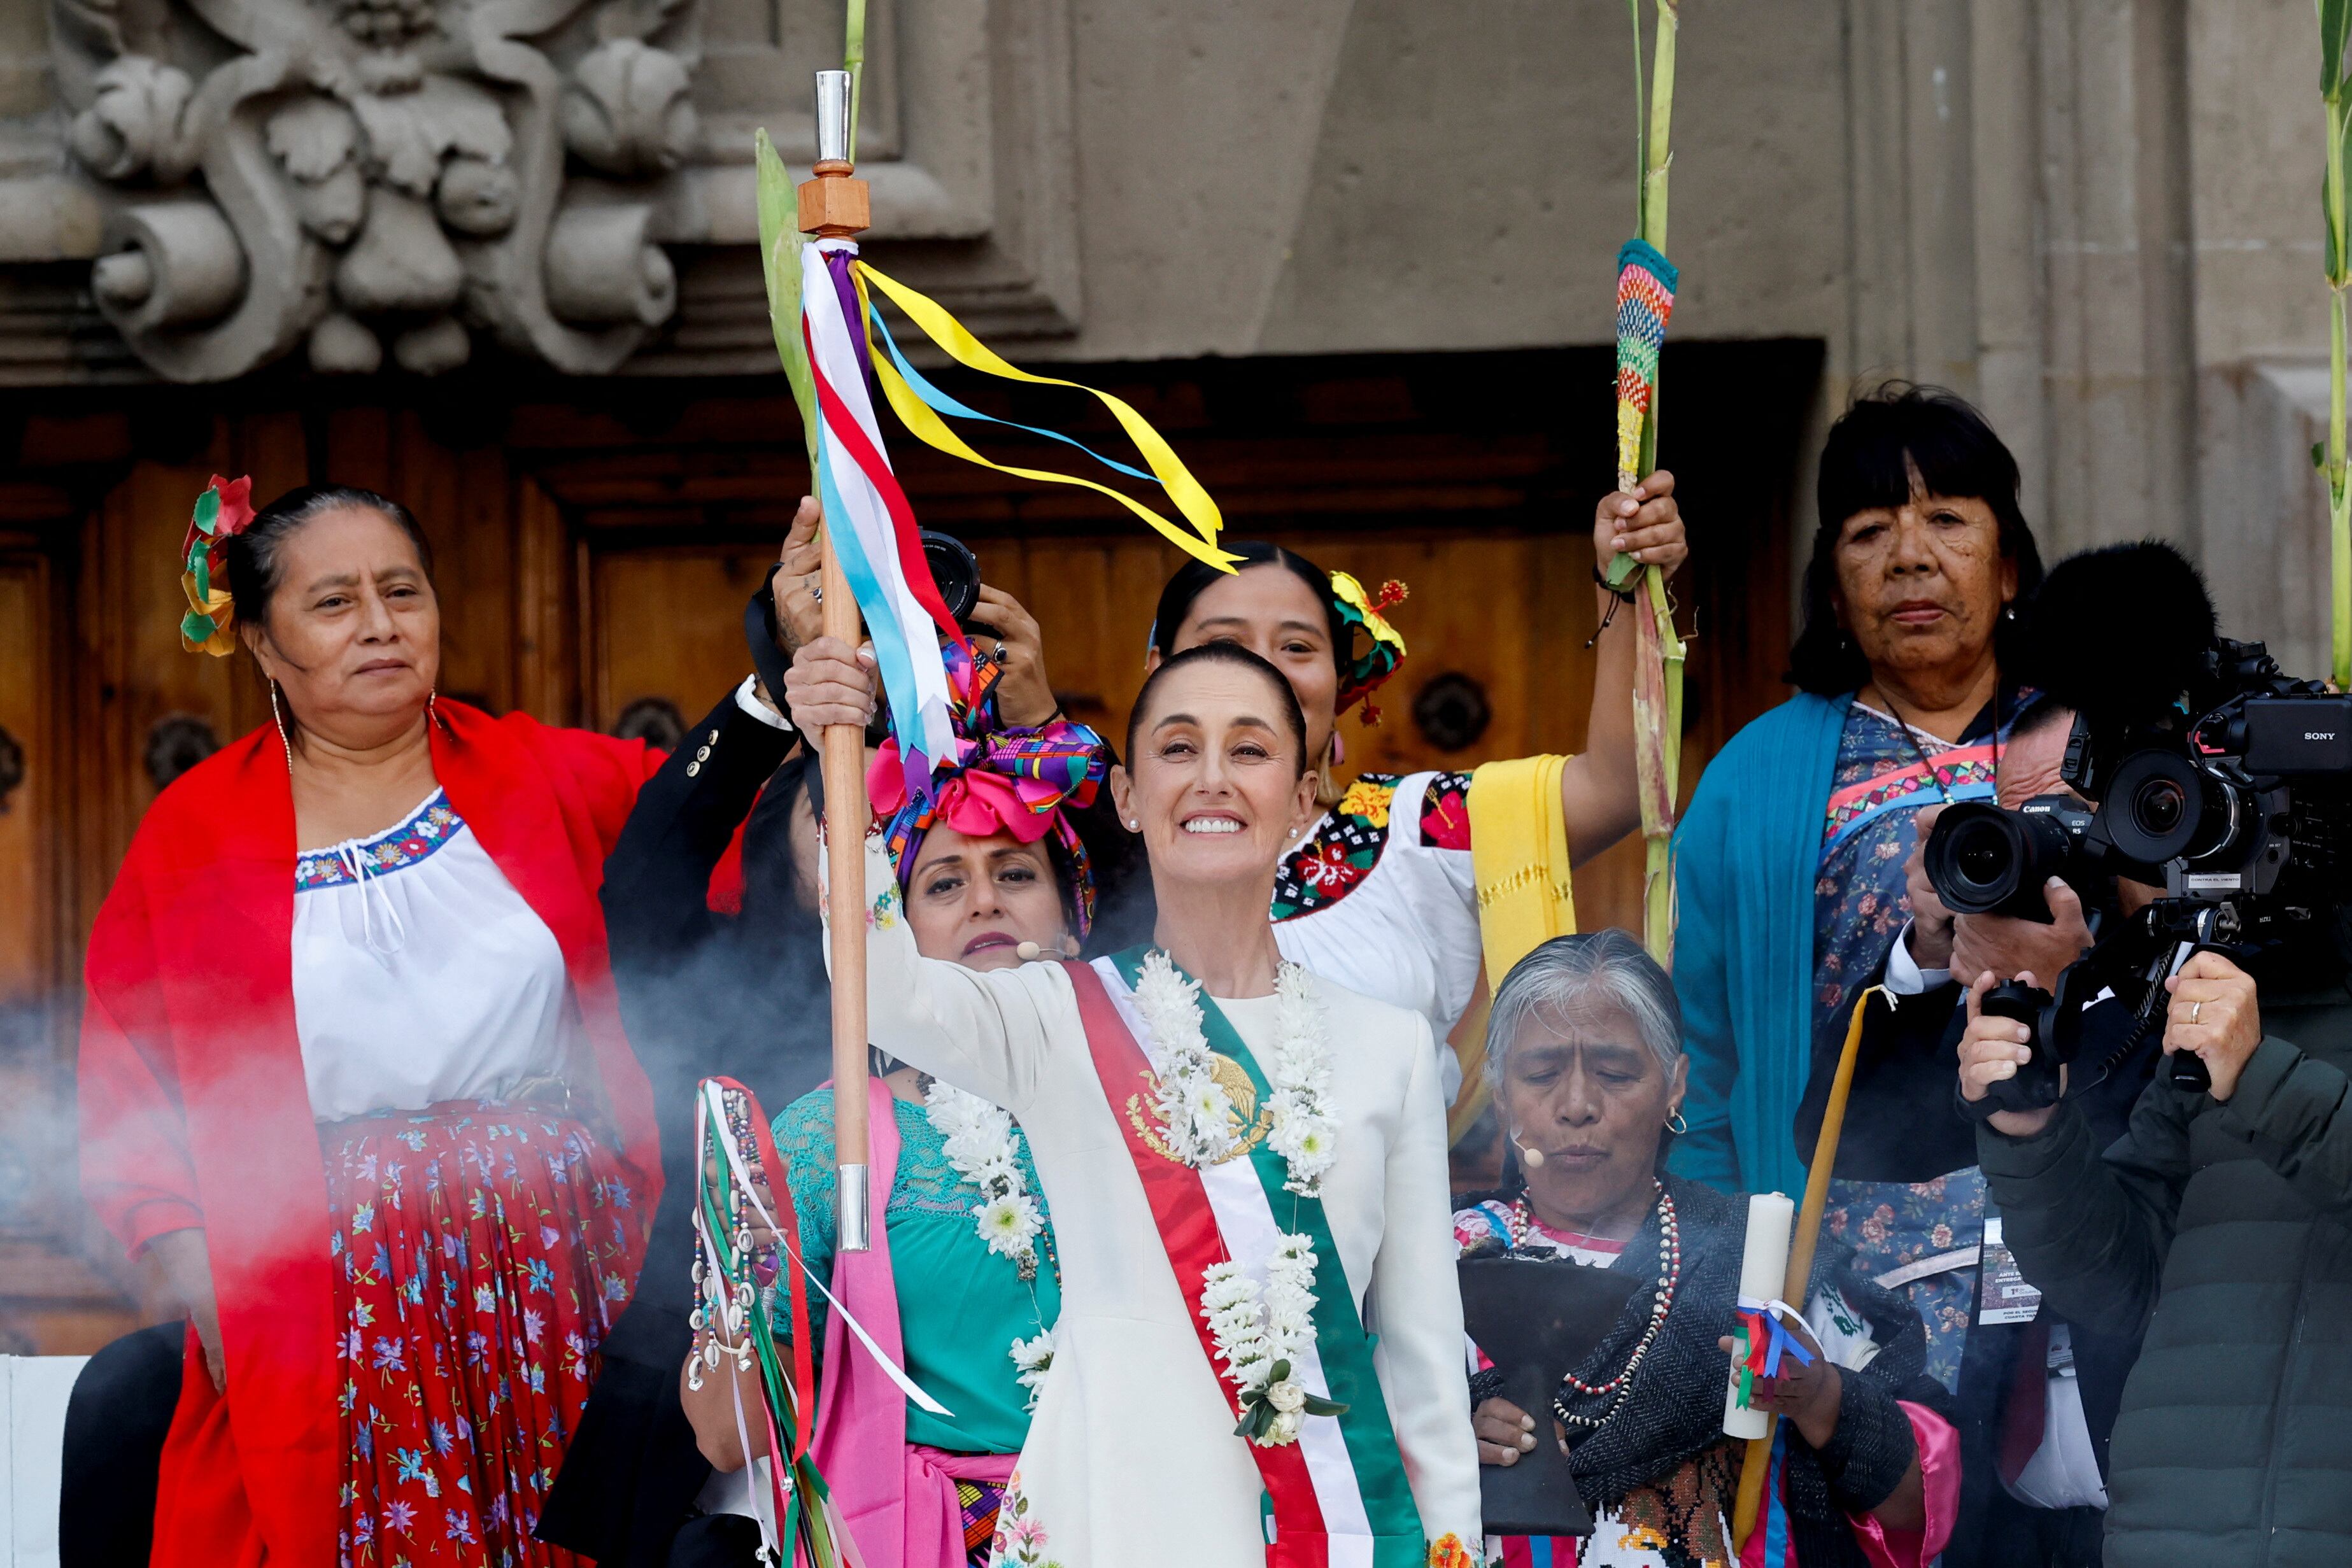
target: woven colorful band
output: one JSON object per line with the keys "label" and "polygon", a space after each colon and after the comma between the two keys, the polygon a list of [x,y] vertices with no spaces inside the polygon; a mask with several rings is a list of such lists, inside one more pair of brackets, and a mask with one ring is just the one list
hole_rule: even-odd
{"label": "woven colorful band", "polygon": [[1096,894],[1087,853],[1066,812],[1090,805],[1108,770],[1106,742],[1090,727],[1061,718],[1033,728],[1000,728],[995,689],[1003,667],[990,658],[973,658],[966,647],[951,644],[943,648],[955,736],[953,756],[937,762],[927,796],[909,797],[895,737],[885,741],[868,777],[869,796],[877,815],[887,819],[886,841],[902,890],[912,879],[919,850],[930,830],[943,822],[973,838],[1006,831],[1024,844],[1050,835],[1069,863],[1073,920],[1081,940],[1091,927]]}
{"label": "woven colorful band", "polygon": [[1620,251],[1616,319],[1618,419],[1617,468],[1622,485],[1640,477],[1642,437],[1658,380],[1659,361],[1679,274],[1672,263],[1645,241],[1629,240]]}

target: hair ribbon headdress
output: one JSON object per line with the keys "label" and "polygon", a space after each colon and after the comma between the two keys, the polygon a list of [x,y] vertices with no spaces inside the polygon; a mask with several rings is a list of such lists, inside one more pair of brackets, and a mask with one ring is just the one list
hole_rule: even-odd
{"label": "hair ribbon headdress", "polygon": [[1076,932],[1082,939],[1092,924],[1095,894],[1087,854],[1066,812],[1090,805],[1108,770],[1107,745],[1091,727],[1061,718],[1034,728],[1003,728],[998,721],[995,687],[1003,667],[989,657],[974,657],[961,645],[943,645],[955,737],[951,755],[936,762],[928,796],[909,797],[896,736],[885,741],[868,774],[868,792],[877,816],[887,819],[886,841],[902,887],[911,880],[920,845],[932,828],[943,824],[973,838],[1006,832],[1025,844],[1050,835],[1069,860]]}
{"label": "hair ribbon headdress", "polygon": [[250,505],[251,480],[248,476],[227,481],[215,475],[196,502],[181,551],[184,590],[190,608],[180,627],[183,650],[224,657],[235,651],[233,600],[226,582],[226,563],[221,546],[250,525],[256,513]]}
{"label": "hair ribbon headdress", "polygon": [[1366,724],[1379,723],[1379,710],[1369,700],[1370,695],[1392,674],[1407,653],[1404,639],[1385,618],[1382,612],[1404,601],[1409,591],[1403,583],[1393,579],[1383,583],[1377,597],[1368,595],[1360,581],[1346,572],[1334,570],[1329,573],[1332,601],[1342,621],[1353,631],[1361,631],[1369,640],[1369,646],[1349,659],[1344,654],[1335,711],[1341,713],[1361,701]]}

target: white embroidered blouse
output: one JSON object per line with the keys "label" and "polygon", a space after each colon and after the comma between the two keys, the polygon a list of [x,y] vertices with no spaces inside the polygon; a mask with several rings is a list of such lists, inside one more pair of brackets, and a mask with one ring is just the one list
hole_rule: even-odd
{"label": "white embroidered blouse", "polygon": [[334,1121],[386,1110],[417,1110],[440,1102],[504,1097],[527,1079],[560,1073],[583,1044],[562,950],[551,932],[503,874],[438,789],[403,821],[383,832],[298,855],[292,942],[293,1000],[309,1095],[317,1120]]}

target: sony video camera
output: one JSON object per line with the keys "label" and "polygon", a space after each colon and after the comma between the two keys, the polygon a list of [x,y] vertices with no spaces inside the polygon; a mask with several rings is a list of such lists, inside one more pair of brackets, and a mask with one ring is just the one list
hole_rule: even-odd
{"label": "sony video camera", "polygon": [[[1924,852],[1925,867],[1942,901],[1954,912],[2051,919],[2041,890],[2052,875],[2087,888],[2116,876],[2163,888],[2163,895],[2126,922],[2104,921],[2094,949],[2048,994],[2012,984],[2000,988],[2000,1012],[2034,1024],[2036,1060],[2002,1089],[2020,1109],[2056,1099],[2055,1062],[2067,1061],[2083,1007],[2107,989],[2137,1010],[2142,1029],[2160,1023],[2167,978],[2200,948],[2217,949],[2242,965],[2306,932],[2345,901],[2352,858],[2352,696],[2284,675],[2262,644],[2221,639],[2196,570],[2168,545],[2144,543],[2086,552],[2055,567],[2032,609],[2027,633],[2027,676],[2076,713],[2061,774],[2072,793],[2043,795],[2012,810],[1977,801],[1943,812]],[[2172,1057],[2173,1082],[2196,1088],[2210,1084],[2201,1061],[2185,1051]]]}

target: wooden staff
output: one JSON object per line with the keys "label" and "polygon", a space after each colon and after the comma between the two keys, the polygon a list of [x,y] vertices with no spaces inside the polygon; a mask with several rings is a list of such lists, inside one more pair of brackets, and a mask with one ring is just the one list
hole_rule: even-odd
{"label": "wooden staff", "polygon": [[[838,1170],[836,1248],[846,1252],[870,1248],[866,938],[864,841],[870,814],[865,783],[865,730],[855,725],[829,725],[820,737],[822,779],[825,799],[835,1153]],[[851,238],[871,225],[868,183],[853,176],[849,156],[851,84],[848,71],[819,71],[817,75],[818,158],[812,179],[798,186],[798,228],[819,238]],[[862,624],[854,594],[832,541],[830,518],[821,538],[822,632],[856,647],[862,638]]]}
{"label": "wooden staff", "polygon": [[[1856,1000],[1828,1097],[1801,1203],[1797,1213],[1781,1299],[1803,1312],[1829,1185],[1845,1115],[1867,1007],[1872,995],[1885,994],[1882,986],[1867,988]],[[1766,1436],[1747,1442],[1732,1520],[1735,1554],[1742,1550],[1756,1522],[1778,1421],[1777,1414],[1769,1418]]]}

